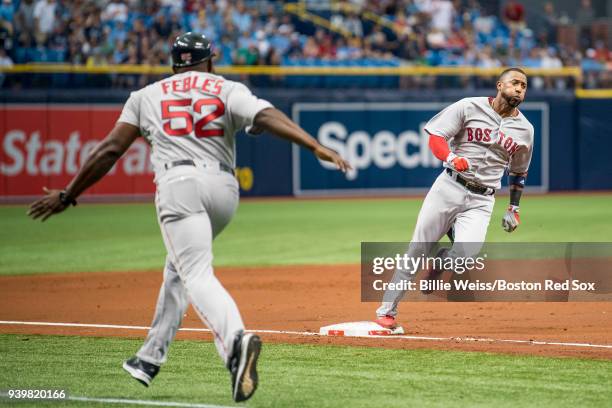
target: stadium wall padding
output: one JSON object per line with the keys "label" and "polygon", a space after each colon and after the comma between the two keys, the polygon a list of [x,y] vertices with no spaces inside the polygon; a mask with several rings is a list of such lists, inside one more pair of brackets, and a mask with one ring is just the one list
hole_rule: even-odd
{"label": "stadium wall padding", "polygon": [[[437,90],[403,91],[347,89],[254,89],[255,94],[270,101],[314,135],[331,139],[339,149],[346,149],[358,163],[358,171],[346,178],[320,165],[309,152],[294,148],[287,142],[268,135],[248,136],[242,133],[237,136],[237,168],[243,196],[375,194],[425,191],[440,171],[440,163],[427,152],[422,123],[444,106],[466,96],[489,96],[492,92],[468,90],[441,91]],[[121,90],[46,90],[31,91],[0,92],[0,130],[2,134],[0,193],[3,198],[36,195],[43,186],[62,187],[69,181],[94,141],[102,138],[112,127],[129,92]],[[536,149],[528,184],[537,191],[612,189],[612,162],[604,142],[612,125],[612,99],[577,99],[571,91],[529,92],[524,112],[536,126]],[[103,196],[151,194],[154,190],[146,143],[139,143],[105,180],[90,190],[89,194]]]}
{"label": "stadium wall padding", "polygon": [[612,162],[607,146],[611,136],[612,120],[612,99],[580,99],[578,103],[577,116],[578,126],[577,135],[579,139],[576,144],[576,153],[578,165],[576,169],[577,173],[577,183],[580,189],[595,190],[612,188]]}

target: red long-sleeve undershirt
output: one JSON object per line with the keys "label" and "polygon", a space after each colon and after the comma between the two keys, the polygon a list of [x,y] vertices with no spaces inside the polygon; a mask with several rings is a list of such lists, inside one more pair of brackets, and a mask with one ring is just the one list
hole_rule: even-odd
{"label": "red long-sleeve undershirt", "polygon": [[430,134],[429,141],[429,147],[433,154],[440,160],[444,162],[447,158],[450,152],[447,142],[444,137],[439,136]]}

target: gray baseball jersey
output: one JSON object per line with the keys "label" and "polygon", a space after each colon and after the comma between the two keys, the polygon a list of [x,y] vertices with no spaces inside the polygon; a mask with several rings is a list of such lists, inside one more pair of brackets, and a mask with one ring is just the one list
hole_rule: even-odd
{"label": "gray baseball jersey", "polygon": [[206,163],[220,163],[230,167],[235,166],[235,133],[245,127],[249,130],[257,113],[273,105],[256,97],[245,86],[210,73],[189,71],[152,84],[130,95],[118,120],[136,126],[152,147],[151,160],[154,166],[157,188],[155,201],[159,224],[168,255],[153,322],[145,342],[137,353],[138,359],[161,366],[166,360],[168,351],[190,302],[201,319],[212,331],[218,353],[226,364],[232,351],[236,334],[245,329],[236,303],[213,273],[212,241],[229,223],[238,206],[239,192],[236,178],[228,172],[200,166],[181,165],[165,167],[166,163],[189,159]]}
{"label": "gray baseball jersey", "polygon": [[449,143],[451,150],[457,155],[468,159],[471,168],[461,174],[467,179],[472,180],[485,186],[497,189],[501,187],[501,179],[506,168],[513,172],[522,173],[527,172],[531,159],[533,149],[534,129],[531,124],[520,111],[517,116],[506,117],[502,118],[492,107],[490,102],[493,98],[483,97],[472,97],[463,99],[449,106],[437,114],[426,124],[425,129],[429,134],[444,137]]}
{"label": "gray baseball jersey", "polygon": [[246,86],[211,73],[188,71],[154,83],[138,91],[132,92],[125,105],[118,121],[128,123],[140,128],[142,134],[152,147],[152,162],[157,178],[165,163],[185,159],[219,162],[230,167],[235,167],[235,133],[244,128],[249,131],[254,118],[259,111],[272,106],[269,102],[254,96]]}
{"label": "gray baseball jersey", "polygon": [[[468,159],[471,167],[460,175],[465,178],[491,188],[499,189],[505,168],[513,172],[524,173],[528,170],[533,148],[534,128],[520,111],[517,116],[502,118],[491,106],[491,98],[483,97],[464,98],[449,106],[437,114],[426,124],[425,129],[429,134],[444,137],[449,143],[451,150],[457,155]],[[429,253],[435,243],[440,240],[449,229],[453,227],[455,242],[446,256],[461,257],[472,256],[478,252],[485,239],[495,201],[494,195],[475,194],[456,181],[456,175],[451,176],[444,170],[438,177],[427,194],[419,213],[407,255],[411,258],[423,253]],[[398,305],[405,292],[401,290],[387,290],[383,297],[383,301],[377,312],[378,316],[396,316]],[[394,283],[415,279],[414,271],[407,269],[397,269],[392,279]]]}

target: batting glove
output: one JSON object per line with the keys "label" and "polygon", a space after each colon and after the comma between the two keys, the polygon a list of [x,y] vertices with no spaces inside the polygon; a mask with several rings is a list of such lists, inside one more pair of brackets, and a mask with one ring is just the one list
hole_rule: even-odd
{"label": "batting glove", "polygon": [[452,169],[456,170],[458,172],[462,172],[467,170],[470,168],[470,164],[468,160],[468,159],[458,156],[451,152],[451,153],[447,156],[446,163],[450,165]]}
{"label": "batting glove", "polygon": [[505,214],[502,220],[502,226],[505,231],[509,233],[513,232],[517,228],[520,223],[519,206],[509,205]]}

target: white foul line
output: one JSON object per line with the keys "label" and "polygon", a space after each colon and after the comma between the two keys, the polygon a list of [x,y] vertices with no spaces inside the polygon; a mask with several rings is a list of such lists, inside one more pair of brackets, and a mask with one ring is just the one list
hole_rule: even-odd
{"label": "white foul line", "polygon": [[[469,342],[490,342],[541,345],[572,347],[599,348],[608,349],[612,349],[612,345],[604,344],[579,343],[571,342],[552,342],[532,340],[499,339],[491,338],[459,337],[442,337],[420,336],[398,335],[369,335],[367,336],[352,336],[358,338],[404,339],[409,340],[442,341]],[[0,321],[0,325],[19,325],[42,326],[94,328],[109,329],[142,330],[148,330],[151,328],[147,326],[116,325],[102,324],[68,323],[54,322],[37,322],[15,321]],[[249,332],[255,333],[288,335],[307,336],[325,336],[314,332],[285,331],[281,330],[246,330]],[[203,328],[180,328],[179,331],[192,332],[206,332],[210,334],[211,330]]]}
{"label": "white foul line", "polygon": [[[123,404],[153,406],[171,407],[194,408],[231,408],[227,406],[224,406],[205,404],[187,403],[166,401],[142,400],[107,398],[79,397],[77,396],[67,396],[66,398],[58,399],[44,399],[28,400],[32,401],[77,401],[110,404]],[[8,394],[4,393],[0,393],[0,397],[9,398]],[[28,401],[24,399],[11,399],[15,401]]]}

